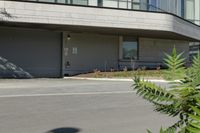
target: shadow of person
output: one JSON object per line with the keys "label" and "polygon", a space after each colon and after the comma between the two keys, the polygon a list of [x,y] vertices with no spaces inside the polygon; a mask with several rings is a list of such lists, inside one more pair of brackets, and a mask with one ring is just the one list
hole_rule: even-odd
{"label": "shadow of person", "polygon": [[59,128],[51,130],[45,133],[76,133],[80,132],[80,129],[76,128],[67,127],[65,128]]}

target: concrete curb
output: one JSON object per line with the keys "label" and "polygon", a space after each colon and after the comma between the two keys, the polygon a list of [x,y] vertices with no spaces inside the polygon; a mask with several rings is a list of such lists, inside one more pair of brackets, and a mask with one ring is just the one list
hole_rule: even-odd
{"label": "concrete curb", "polygon": [[[84,80],[88,80],[103,81],[119,81],[132,82],[133,80],[134,79],[126,78],[95,78],[81,77],[64,77],[64,79],[69,79]],[[170,81],[163,80],[159,79],[143,79],[146,81],[155,82],[159,83],[157,82],[163,83],[176,82],[180,82],[180,80]]]}

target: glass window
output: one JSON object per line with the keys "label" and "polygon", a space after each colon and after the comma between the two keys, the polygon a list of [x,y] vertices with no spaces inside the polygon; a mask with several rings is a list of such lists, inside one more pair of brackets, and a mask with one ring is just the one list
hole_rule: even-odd
{"label": "glass window", "polygon": [[176,0],[169,0],[169,5],[171,6],[168,6],[168,11],[167,9],[168,12],[176,14],[177,7],[176,9],[177,5],[177,4]]}
{"label": "glass window", "polygon": [[185,18],[191,21],[192,22],[193,22],[200,25],[200,1],[198,0],[186,0],[185,3]]}
{"label": "glass window", "polygon": [[117,8],[118,6],[118,1],[114,0],[103,0],[103,7],[113,7]]}
{"label": "glass window", "polygon": [[186,13],[185,16],[186,14],[186,19],[190,19],[188,20],[193,21],[194,19],[194,0],[186,0],[186,6],[185,4],[186,8]]}
{"label": "glass window", "polygon": [[134,1],[130,0],[127,0],[128,4],[127,5],[128,9],[132,9],[132,2]]}
{"label": "glass window", "polygon": [[89,0],[88,3],[90,6],[98,6],[98,0]]}
{"label": "glass window", "polygon": [[55,0],[38,0],[41,2],[55,2]]}
{"label": "glass window", "polygon": [[140,9],[143,10],[147,10],[148,5],[148,1],[146,0],[140,0]]}
{"label": "glass window", "polygon": [[57,0],[57,3],[61,3],[65,4],[69,3],[68,0]]}
{"label": "glass window", "polygon": [[149,4],[148,2],[149,6],[149,10],[152,11],[156,11],[157,9],[157,0],[149,0]]}
{"label": "glass window", "polygon": [[182,0],[177,0],[177,15],[183,17],[184,17],[184,1]]}
{"label": "glass window", "polygon": [[195,0],[195,23],[199,25],[200,25],[200,0]]}
{"label": "glass window", "polygon": [[126,8],[127,9],[129,4],[131,4],[131,1],[130,0],[128,1],[123,0],[119,0],[119,8]]}
{"label": "glass window", "polygon": [[128,60],[132,59],[133,60],[137,60],[138,58],[138,44],[137,40],[133,39],[124,39],[123,42],[122,46],[123,52],[122,50],[123,54],[123,59],[128,59]]}
{"label": "glass window", "polygon": [[72,4],[83,5],[88,5],[88,0],[72,0]]}
{"label": "glass window", "polygon": [[140,8],[140,0],[133,0],[133,4],[132,2],[133,6],[132,4],[133,9],[139,10]]}
{"label": "glass window", "polygon": [[103,0],[97,0],[97,5],[101,7],[103,6]]}

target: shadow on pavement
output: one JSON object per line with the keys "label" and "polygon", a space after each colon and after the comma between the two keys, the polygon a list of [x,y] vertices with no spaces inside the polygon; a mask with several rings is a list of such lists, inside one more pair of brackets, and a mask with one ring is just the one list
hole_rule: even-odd
{"label": "shadow on pavement", "polygon": [[51,130],[45,133],[77,133],[81,131],[80,129],[76,128],[68,127],[64,127],[66,128],[59,128]]}

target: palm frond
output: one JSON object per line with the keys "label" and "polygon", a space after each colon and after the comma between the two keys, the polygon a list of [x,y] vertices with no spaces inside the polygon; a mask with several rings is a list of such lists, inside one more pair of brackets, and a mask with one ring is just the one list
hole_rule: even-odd
{"label": "palm frond", "polygon": [[184,80],[185,81],[183,81],[186,86],[196,87],[200,85],[200,50],[198,53],[193,59],[192,67],[188,69],[187,73],[186,71],[186,76]]}
{"label": "palm frond", "polygon": [[[195,106],[191,106],[191,107],[193,111],[192,113],[188,114],[190,119],[189,118],[189,122],[187,123],[189,123],[187,127],[185,128],[191,133],[200,133],[200,106],[196,106],[195,108]],[[200,100],[198,98],[197,102],[200,104]]]}
{"label": "palm frond", "polygon": [[[172,79],[180,78],[182,76],[186,76],[179,82],[175,82],[171,85],[170,90],[167,90],[150,82],[142,80],[138,77],[135,77],[134,82],[134,89],[138,92],[136,93],[145,99],[150,102],[153,103],[155,111],[168,115],[172,117],[179,116],[179,120],[170,127],[164,130],[161,127],[160,132],[161,133],[200,133],[200,52],[194,57],[192,66],[186,72],[184,66],[183,68],[184,63],[184,59],[181,57],[183,53],[177,55],[175,47],[172,51],[171,55],[166,54],[166,59],[164,60],[169,69],[165,73]],[[149,129],[147,133],[152,133]]]}
{"label": "palm frond", "polygon": [[161,88],[162,87],[157,86],[154,84],[150,82],[147,82],[143,80],[139,80],[141,79],[139,77],[135,77],[134,81],[134,85],[133,85],[135,90],[137,91],[137,94],[141,96],[145,99],[152,103],[163,102],[173,102],[174,95],[170,93],[166,90]]}
{"label": "palm frond", "polygon": [[185,58],[182,58],[183,53],[177,54],[176,50],[175,46],[172,51],[171,55],[167,54],[166,52],[165,54],[166,58],[164,60],[165,65],[169,68],[165,71],[165,78],[169,80],[172,80],[179,79],[183,78],[185,70],[185,67],[183,67],[184,65]]}

